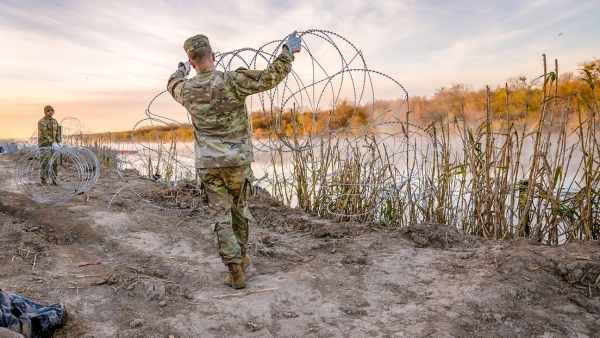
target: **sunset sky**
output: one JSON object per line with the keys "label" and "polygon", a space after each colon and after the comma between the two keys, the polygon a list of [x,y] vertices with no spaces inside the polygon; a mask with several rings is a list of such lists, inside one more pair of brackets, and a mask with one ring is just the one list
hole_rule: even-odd
{"label": "sunset sky", "polygon": [[[130,130],[136,122],[145,117],[144,111],[152,98],[166,88],[166,81],[180,61],[187,59],[181,46],[186,38],[201,33],[209,36],[213,50],[223,52],[244,47],[258,47],[267,42],[284,38],[294,30],[323,29],[342,35],[360,49],[369,66],[394,78],[404,86],[410,95],[432,95],[437,88],[455,83],[466,83],[478,88],[484,85],[498,85],[517,75],[532,77],[541,75],[541,55],[545,53],[550,60],[558,59],[561,71],[576,70],[578,62],[600,56],[600,2],[596,0],[530,1],[393,1],[389,0],[299,1],[292,0],[226,1],[52,1],[26,1],[0,0],[0,138],[22,138],[32,136],[45,104],[55,107],[55,118],[77,117],[93,132]],[[164,96],[158,104],[162,110],[182,110]],[[379,99],[395,99],[393,91],[381,91]]]}

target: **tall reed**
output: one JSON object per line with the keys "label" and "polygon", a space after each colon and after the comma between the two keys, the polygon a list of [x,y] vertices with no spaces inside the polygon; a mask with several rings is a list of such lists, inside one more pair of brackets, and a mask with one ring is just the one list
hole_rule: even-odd
{"label": "tall reed", "polygon": [[[440,120],[421,128],[411,124],[408,117],[406,122],[393,122],[394,130],[373,128],[354,136],[351,126],[334,137],[312,140],[305,134],[299,136],[294,123],[292,136],[272,153],[270,178],[274,195],[281,200],[316,215],[344,221],[378,222],[386,226],[405,226],[424,220],[453,225],[469,233],[490,238],[528,237],[547,244],[556,244],[576,240],[590,240],[600,236],[600,148],[598,140],[598,103],[595,95],[587,102],[581,95],[564,97],[558,95],[558,63],[553,71],[548,71],[544,54],[543,96],[536,124],[532,126],[520,125],[509,118],[510,92],[506,84],[505,115],[492,114],[489,87],[485,115],[476,121],[455,118]],[[311,145],[305,149],[296,149],[287,157],[284,144]],[[589,72],[582,70],[582,78],[594,92],[594,80]],[[570,100],[577,100],[577,110],[571,110]]]}

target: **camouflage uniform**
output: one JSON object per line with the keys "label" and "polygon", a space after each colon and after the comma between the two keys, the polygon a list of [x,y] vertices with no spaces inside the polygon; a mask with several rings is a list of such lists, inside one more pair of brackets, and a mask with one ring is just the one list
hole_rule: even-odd
{"label": "camouflage uniform", "polygon": [[[243,254],[247,250],[248,228],[248,221],[251,217],[247,204],[247,198],[251,195],[253,176],[249,164],[254,161],[252,139],[245,101],[246,96],[274,88],[289,74],[294,55],[284,48],[281,54],[264,71],[250,70],[241,67],[234,71],[221,72],[213,68],[201,70],[194,78],[187,79],[181,67],[169,79],[167,89],[174,99],[185,107],[190,115],[194,127],[196,166],[202,186],[206,189],[208,204],[208,213],[214,219],[213,230],[218,251],[225,266],[230,263],[241,264]],[[202,46],[210,46],[207,38],[201,34],[187,40],[184,45],[186,52]]]}
{"label": "camouflage uniform", "polygon": [[[53,143],[60,143],[59,125],[57,120],[53,118],[48,119],[45,116],[38,121],[38,148],[47,147],[51,147]],[[52,150],[45,150],[40,152],[41,162],[40,178],[45,179],[49,177],[48,165],[54,153]],[[57,161],[52,162],[52,170],[55,176],[57,172]],[[49,109],[53,110],[51,106],[44,106],[44,113]]]}

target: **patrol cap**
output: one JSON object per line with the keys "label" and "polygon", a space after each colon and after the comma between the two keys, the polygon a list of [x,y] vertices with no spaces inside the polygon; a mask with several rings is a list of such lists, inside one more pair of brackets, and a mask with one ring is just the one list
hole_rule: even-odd
{"label": "patrol cap", "polygon": [[46,105],[44,108],[44,113],[49,110],[50,110],[54,111],[53,107],[49,105]]}
{"label": "patrol cap", "polygon": [[188,38],[185,42],[183,47],[187,54],[188,53],[198,48],[206,46],[210,47],[209,39],[204,35],[201,35],[201,34]]}

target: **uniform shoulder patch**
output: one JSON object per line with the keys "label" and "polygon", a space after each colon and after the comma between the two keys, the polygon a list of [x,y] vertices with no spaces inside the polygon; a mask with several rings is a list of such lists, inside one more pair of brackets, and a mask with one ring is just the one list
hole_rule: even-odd
{"label": "uniform shoulder patch", "polygon": [[236,70],[237,73],[242,73],[247,75],[252,78],[252,79],[257,80],[262,76],[263,72],[262,70],[251,70],[241,67]]}

